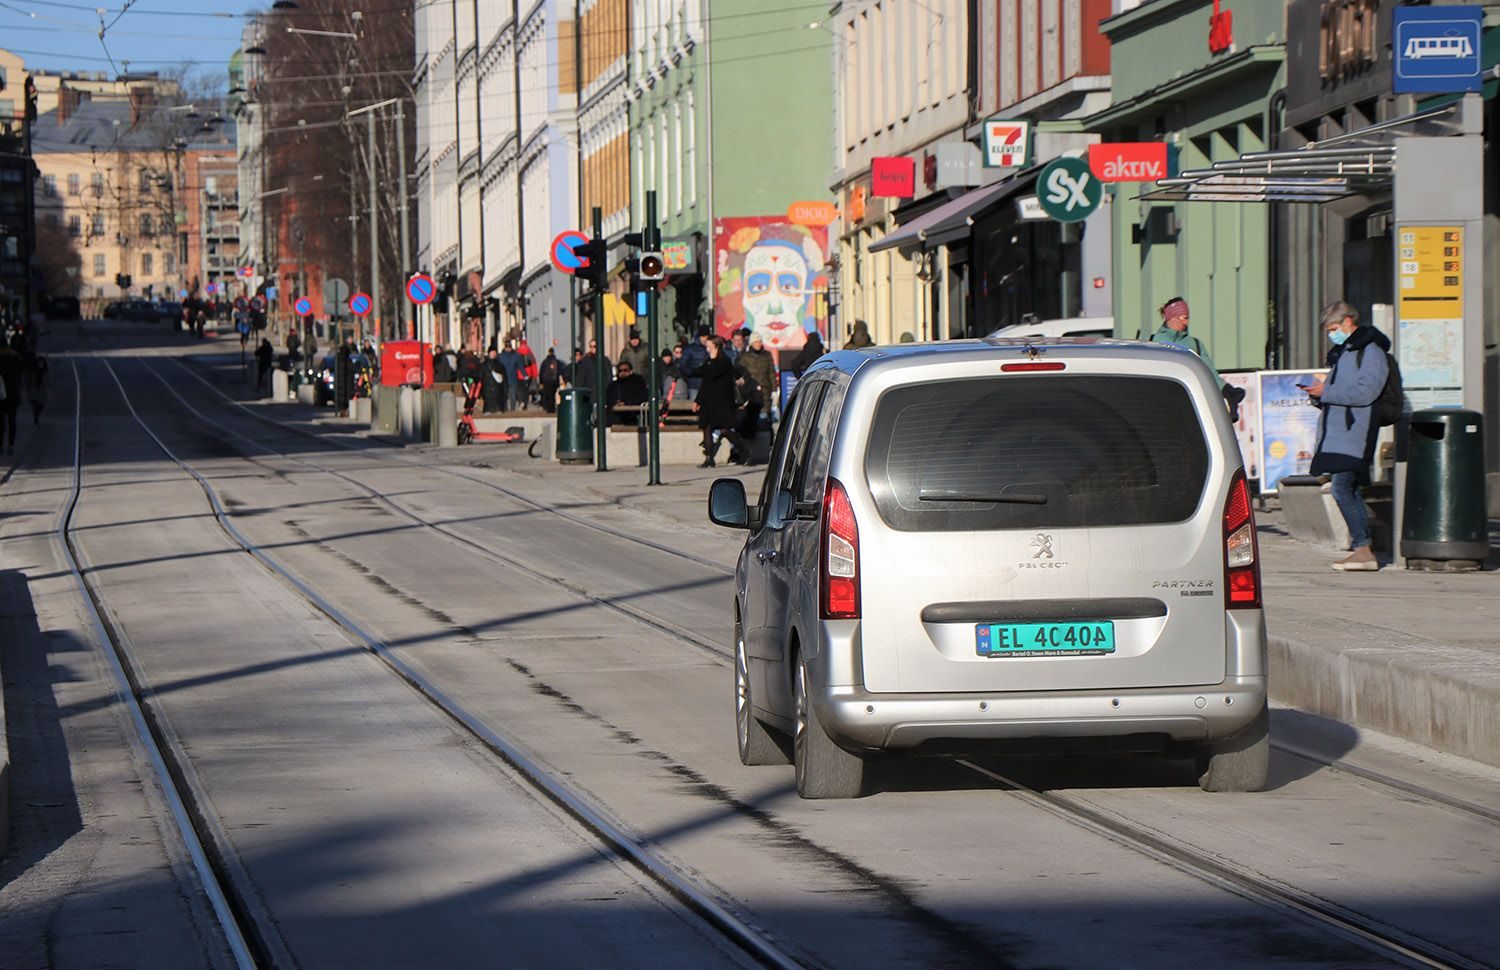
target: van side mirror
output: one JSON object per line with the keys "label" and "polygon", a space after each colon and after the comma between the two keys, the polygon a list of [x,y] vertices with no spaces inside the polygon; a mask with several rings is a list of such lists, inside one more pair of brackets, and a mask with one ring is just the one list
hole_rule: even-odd
{"label": "van side mirror", "polygon": [[743,529],[750,528],[750,518],[745,489],[742,481],[736,478],[720,478],[712,484],[709,499],[709,518],[714,524],[730,528]]}

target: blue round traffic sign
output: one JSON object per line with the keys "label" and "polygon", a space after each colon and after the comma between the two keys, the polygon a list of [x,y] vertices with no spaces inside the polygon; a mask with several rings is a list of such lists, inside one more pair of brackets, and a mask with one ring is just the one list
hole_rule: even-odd
{"label": "blue round traffic sign", "polygon": [[306,297],[302,297],[297,300],[294,305],[294,310],[297,315],[302,316],[307,316],[313,313],[313,305],[310,299]]}
{"label": "blue round traffic sign", "polygon": [[406,294],[411,302],[418,305],[430,304],[434,299],[436,291],[435,284],[431,277],[425,274],[417,274],[407,281],[406,288]]}
{"label": "blue round traffic sign", "polygon": [[357,292],[349,298],[349,308],[352,313],[358,316],[364,316],[370,314],[372,307],[372,300],[370,296],[363,292]]}
{"label": "blue round traffic sign", "polygon": [[550,254],[553,265],[560,271],[570,275],[586,265],[587,260],[577,254],[577,249],[590,242],[590,238],[577,230],[567,230],[557,235],[553,240]]}

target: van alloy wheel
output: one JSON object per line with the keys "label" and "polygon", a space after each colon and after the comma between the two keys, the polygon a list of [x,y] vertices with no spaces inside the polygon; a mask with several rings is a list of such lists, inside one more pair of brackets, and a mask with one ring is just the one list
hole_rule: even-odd
{"label": "van alloy wheel", "polygon": [[748,658],[741,626],[737,620],[735,628],[735,691],[737,742],[741,763],[748,766],[784,765],[790,762],[784,741],[754,716],[752,691],[748,671]]}

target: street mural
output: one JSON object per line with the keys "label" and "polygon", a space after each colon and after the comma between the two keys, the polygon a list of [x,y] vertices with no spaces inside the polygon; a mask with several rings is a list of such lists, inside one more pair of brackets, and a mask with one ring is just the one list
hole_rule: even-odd
{"label": "street mural", "polygon": [[714,250],[718,280],[715,298],[716,333],[725,338],[743,326],[758,334],[772,352],[799,350],[806,341],[806,333],[816,330],[822,339],[827,340],[826,261],[828,237],[827,228],[788,223],[784,214],[770,217],[739,217],[714,220]]}

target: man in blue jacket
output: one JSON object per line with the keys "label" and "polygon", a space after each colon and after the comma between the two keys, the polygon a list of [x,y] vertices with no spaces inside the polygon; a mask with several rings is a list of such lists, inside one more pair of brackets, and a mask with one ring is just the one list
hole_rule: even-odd
{"label": "man in blue jacket", "polygon": [[1327,358],[1330,374],[1305,389],[1321,407],[1317,448],[1309,471],[1315,475],[1331,474],[1332,494],[1349,528],[1352,553],[1332,566],[1337,571],[1377,571],[1380,566],[1371,548],[1368,519],[1360,489],[1370,481],[1370,469],[1379,429],[1373,409],[1384,388],[1389,370],[1386,353],[1391,343],[1374,327],[1360,325],[1358,311],[1347,303],[1335,302],[1323,310],[1320,323],[1331,345]]}

